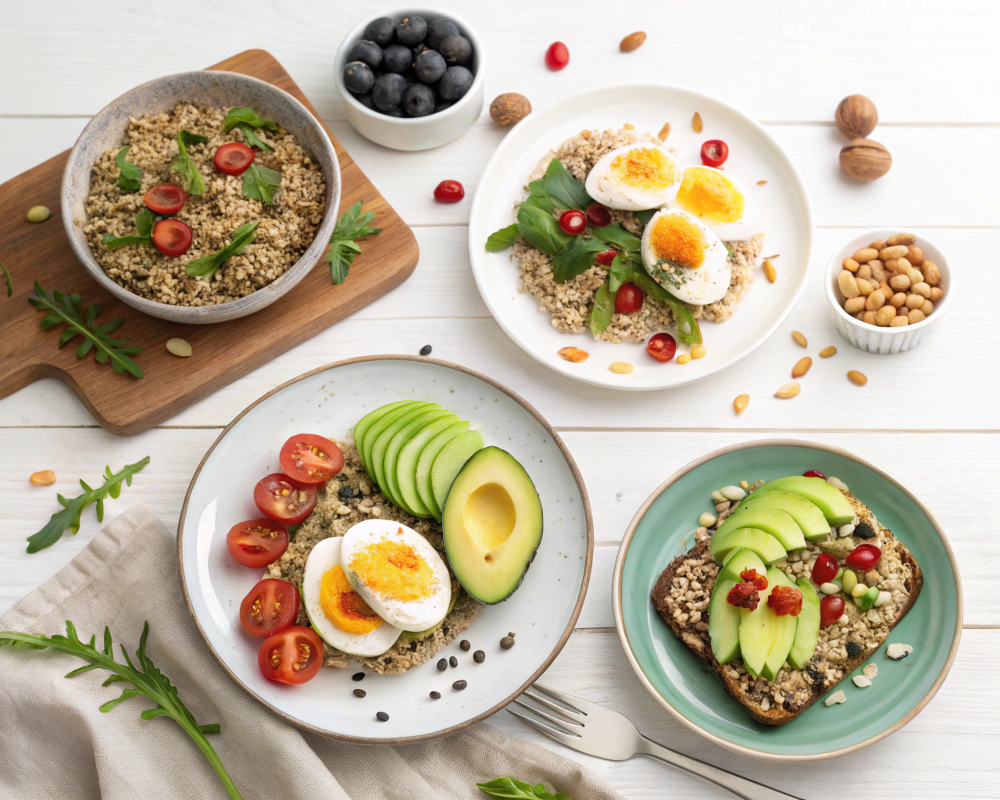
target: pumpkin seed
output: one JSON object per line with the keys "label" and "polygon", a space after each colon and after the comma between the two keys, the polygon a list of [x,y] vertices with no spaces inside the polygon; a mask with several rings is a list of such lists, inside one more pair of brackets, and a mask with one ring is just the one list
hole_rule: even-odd
{"label": "pumpkin seed", "polygon": [[26,215],[27,221],[33,223],[40,223],[45,221],[50,218],[51,214],[50,210],[46,207],[42,205],[36,205],[29,209]]}
{"label": "pumpkin seed", "polygon": [[166,349],[173,355],[184,358],[192,356],[192,346],[185,340],[180,338],[170,338],[166,344]]}

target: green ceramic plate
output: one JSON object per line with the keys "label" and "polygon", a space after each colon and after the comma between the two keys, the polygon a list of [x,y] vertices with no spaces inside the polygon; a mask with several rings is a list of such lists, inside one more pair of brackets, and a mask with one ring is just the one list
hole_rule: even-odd
{"label": "green ceramic plate", "polygon": [[[850,453],[824,445],[788,440],[766,440],[746,443],[713,452],[677,472],[654,492],[634,517],[621,545],[614,574],[613,600],[616,625],[625,654],[643,685],[655,700],[685,724],[712,741],[737,752],[773,760],[818,760],[840,756],[867,746],[898,730],[918,713],[940,687],[955,657],[961,632],[962,592],[957,566],[948,541],[934,518],[915,496],[890,475]],[[711,510],[710,492],[725,485],[802,473],[813,468],[841,479],[912,552],[922,569],[924,581],[918,601],[887,639],[914,645],[914,653],[900,663],[886,658],[884,645],[869,661],[879,665],[879,674],[870,688],[860,690],[847,678],[837,686],[848,694],[846,703],[826,708],[820,700],[792,722],[776,727],[759,724],[724,690],[721,682],[665,625],[652,606],[649,595],[660,573],[673,558],[691,547],[699,514]]]}

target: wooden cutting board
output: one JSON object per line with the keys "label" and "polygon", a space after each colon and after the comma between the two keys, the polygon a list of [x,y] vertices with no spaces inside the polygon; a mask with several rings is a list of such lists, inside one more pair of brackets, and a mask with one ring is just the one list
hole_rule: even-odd
{"label": "wooden cutting board", "polygon": [[[43,377],[63,379],[103,427],[115,435],[133,435],[156,425],[365,306],[404,282],[415,268],[419,253],[414,235],[331,134],[342,175],[341,210],[361,200],[384,231],[361,242],[363,252],[355,260],[345,283],[333,286],[326,263],[321,261],[291,292],[263,310],[238,320],[203,326],[181,325],[150,317],[119,302],[97,284],[76,259],[65,236],[60,211],[60,187],[68,150],[0,186],[0,260],[12,274],[14,296],[6,297],[4,278],[0,274],[0,399]],[[113,334],[145,349],[134,357],[146,376],[141,379],[115,373],[109,364],[96,363],[91,353],[78,360],[75,353],[80,337],[58,349],[61,325],[46,331],[39,326],[44,314],[28,303],[36,280],[48,291],[80,294],[85,308],[94,302],[104,305],[98,323],[123,318],[126,322]],[[209,68],[240,73],[268,81],[293,95],[320,118],[281,64],[265,50],[248,50]],[[193,356],[182,360],[166,352],[164,343],[175,336],[192,344]],[[37,225],[25,221],[26,209],[39,203],[53,211],[48,221]]]}

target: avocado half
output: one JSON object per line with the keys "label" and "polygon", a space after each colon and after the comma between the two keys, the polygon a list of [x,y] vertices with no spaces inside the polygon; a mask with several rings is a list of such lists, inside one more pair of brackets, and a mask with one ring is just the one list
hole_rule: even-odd
{"label": "avocado half", "polygon": [[520,463],[506,451],[492,446],[478,451],[467,460],[451,485],[444,504],[442,522],[445,547],[452,570],[466,591],[481,603],[494,604],[503,601],[518,588],[542,538],[543,514],[539,496],[531,479]]}

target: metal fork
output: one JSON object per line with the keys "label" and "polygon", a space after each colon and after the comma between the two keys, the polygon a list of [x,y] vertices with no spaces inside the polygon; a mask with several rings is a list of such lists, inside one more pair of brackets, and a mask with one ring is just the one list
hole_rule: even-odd
{"label": "metal fork", "polygon": [[596,704],[535,683],[515,703],[544,719],[538,719],[508,707],[508,711],[553,739],[575,750],[604,759],[620,761],[629,759],[636,755],[646,755],[673,765],[726,789],[744,800],[804,800],[671,750],[643,736],[631,721],[621,714]]}

